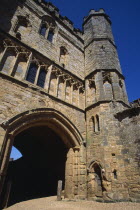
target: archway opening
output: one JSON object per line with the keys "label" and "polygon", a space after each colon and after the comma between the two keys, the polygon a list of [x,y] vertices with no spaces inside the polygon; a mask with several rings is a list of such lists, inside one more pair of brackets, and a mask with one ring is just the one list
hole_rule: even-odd
{"label": "archway opening", "polygon": [[103,195],[103,191],[104,193],[105,189],[103,185],[103,179],[101,167],[95,162],[93,165],[93,171],[95,178],[95,195],[98,197],[102,197]]}
{"label": "archway opening", "polygon": [[53,130],[46,126],[35,126],[37,127],[32,127],[25,130],[20,133],[15,137],[13,146],[17,148],[21,153],[22,157],[14,161],[9,162],[9,164],[6,181],[11,183],[11,187],[8,200],[8,206],[9,206],[15,203],[31,199],[50,196],[56,195],[57,191],[57,185],[59,180],[63,180],[63,190],[65,186],[65,165],[66,161],[67,153],[69,149],[63,141]]}

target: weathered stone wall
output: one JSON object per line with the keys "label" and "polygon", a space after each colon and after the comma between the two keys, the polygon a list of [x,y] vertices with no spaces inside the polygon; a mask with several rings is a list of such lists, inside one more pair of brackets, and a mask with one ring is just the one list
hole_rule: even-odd
{"label": "weathered stone wall", "polygon": [[14,80],[11,78],[7,78],[6,79],[4,75],[1,75],[1,85],[0,102],[1,100],[0,109],[1,112],[0,117],[0,123],[1,123],[25,111],[43,107],[48,108],[53,108],[59,111],[65,115],[78,129],[81,134],[82,134],[83,138],[85,138],[85,123],[83,119],[84,119],[84,112],[77,109],[72,106],[69,106],[60,101],[55,99],[44,92],[43,91],[41,92],[39,88],[35,88],[32,84],[21,82],[21,83],[16,80]]}
{"label": "weathered stone wall", "polygon": [[111,69],[115,69],[119,71],[121,74],[121,69],[114,41],[111,28],[111,23],[109,18],[104,12],[102,9],[98,11],[97,12],[93,10],[90,11],[89,16],[86,17],[84,21],[84,34],[85,54],[85,72],[86,76],[92,72],[98,69],[107,69],[107,70]]}
{"label": "weathered stone wall", "polygon": [[121,72],[120,67],[120,66],[117,54],[116,49],[108,40],[101,40],[99,41],[94,41],[85,49],[86,59],[85,57],[85,62],[86,76],[97,69],[115,69]]}
{"label": "weathered stone wall", "polygon": [[[125,164],[122,152],[124,148],[123,145],[120,145],[119,126],[117,121],[114,116],[115,112],[115,108],[113,103],[105,103],[97,106],[87,111],[87,119],[86,117],[87,125],[87,167],[89,167],[90,163],[94,161],[95,162],[99,163],[104,171],[102,179],[104,189],[103,194],[104,199],[115,199],[119,200],[128,199],[128,191],[126,183],[125,185],[126,179],[125,168]],[[88,190],[89,194],[88,195],[89,199],[93,199],[96,195],[95,190],[93,186],[96,180],[90,177],[90,172],[89,170]],[[123,110],[124,109],[122,105],[116,104],[116,108],[119,107]],[[114,171],[116,171],[116,175],[115,177]],[[96,120],[98,115],[98,121]]]}
{"label": "weathered stone wall", "polygon": [[84,37],[84,43],[86,47],[93,39],[101,38],[105,38],[110,39],[113,43],[114,41],[114,39],[112,33],[111,26],[111,22],[109,16],[104,13],[106,12],[102,9],[98,10],[100,11],[90,10],[90,11],[87,17],[84,18],[84,24],[83,22],[84,28],[84,32],[85,30]]}
{"label": "weathered stone wall", "polygon": [[[21,34],[21,40],[22,42],[46,56],[53,61],[60,65],[61,65],[60,60],[60,47],[63,46],[68,50],[68,61],[66,66],[65,67],[66,69],[79,77],[83,79],[84,77],[84,60],[83,43],[81,37],[77,35],[69,29],[68,31],[67,29],[67,25],[56,20],[49,14],[49,11],[44,11],[42,7],[37,5],[35,2],[28,0],[23,6],[23,4],[19,2],[19,5],[13,16],[11,20],[11,26],[9,30],[10,34],[15,37],[17,32]],[[51,20],[54,22],[55,26],[53,41],[51,42],[46,39],[48,38],[46,38],[39,33],[42,21],[42,16],[48,16],[53,19]],[[18,16],[26,17],[28,20],[28,24],[25,28],[25,26],[19,26],[17,31],[15,31],[16,29],[16,25],[18,20]],[[5,19],[5,16],[0,20],[1,28],[6,31],[7,24],[6,24],[8,20]],[[11,6],[12,5],[6,4],[9,5],[9,11]]]}
{"label": "weathered stone wall", "polygon": [[130,198],[134,201],[140,199],[140,193],[139,195],[140,189],[139,181],[140,169],[140,109],[139,107],[137,108],[132,108],[118,113],[116,116],[119,122],[119,135],[120,137],[119,144],[123,146],[123,148],[121,151],[124,160],[125,168],[125,173],[126,179],[125,181],[127,184]]}

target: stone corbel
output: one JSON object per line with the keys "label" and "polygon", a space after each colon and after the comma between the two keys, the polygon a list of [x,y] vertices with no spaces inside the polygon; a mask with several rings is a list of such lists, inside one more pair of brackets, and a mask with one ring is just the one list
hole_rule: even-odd
{"label": "stone corbel", "polygon": [[33,57],[31,62],[33,62],[37,64],[39,67],[40,64],[38,60],[34,57]]}

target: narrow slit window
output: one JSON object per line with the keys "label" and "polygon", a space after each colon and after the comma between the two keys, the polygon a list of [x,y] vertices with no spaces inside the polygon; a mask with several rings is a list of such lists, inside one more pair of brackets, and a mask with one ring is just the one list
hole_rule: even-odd
{"label": "narrow slit window", "polygon": [[93,132],[95,132],[95,120],[93,116],[92,118],[92,122]]}
{"label": "narrow slit window", "polygon": [[97,127],[97,131],[100,131],[100,126],[99,117],[100,116],[96,115],[96,121]]}
{"label": "narrow slit window", "polygon": [[117,170],[115,168],[113,172],[114,176],[114,179],[117,179]]}
{"label": "narrow slit window", "polygon": [[36,64],[32,63],[30,65],[26,79],[28,81],[32,83],[34,83],[37,71],[38,67]]}
{"label": "narrow slit window", "polygon": [[41,69],[38,77],[37,85],[43,88],[44,88],[45,85],[46,73],[45,69]]}

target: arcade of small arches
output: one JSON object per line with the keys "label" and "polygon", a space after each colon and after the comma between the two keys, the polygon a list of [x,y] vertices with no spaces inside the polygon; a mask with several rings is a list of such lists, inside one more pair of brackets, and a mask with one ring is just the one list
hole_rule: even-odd
{"label": "arcade of small arches", "polygon": [[89,106],[101,100],[115,100],[122,101],[126,103],[128,103],[126,96],[125,88],[124,79],[121,75],[116,72],[111,70],[110,71],[106,71],[100,70],[102,71],[97,71],[87,79],[86,80],[86,86],[87,94],[86,92],[87,98],[87,106]]}
{"label": "arcade of small arches", "polygon": [[[42,61],[30,52],[24,48],[17,46],[9,40],[5,40],[3,46],[1,46],[0,61],[0,71],[4,73],[17,79],[27,81],[44,89],[49,94],[59,98],[60,99],[76,106],[83,109],[84,107],[84,101],[85,93],[83,81],[79,80],[73,76],[67,73],[62,71],[62,69],[53,64],[53,66],[48,60]],[[63,47],[61,47],[60,52],[60,60],[61,64],[65,65],[66,59],[65,61],[65,57],[67,54],[67,50]]]}

